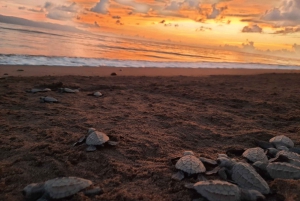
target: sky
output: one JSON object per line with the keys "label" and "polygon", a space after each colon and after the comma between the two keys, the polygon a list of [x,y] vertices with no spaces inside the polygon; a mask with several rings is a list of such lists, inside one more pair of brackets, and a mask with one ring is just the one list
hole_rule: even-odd
{"label": "sky", "polygon": [[0,14],[10,16],[27,19],[33,21],[43,23],[47,22],[76,28],[94,33],[110,33],[129,37],[194,45],[224,48],[234,50],[241,50],[258,53],[264,53],[268,52],[280,54],[289,54],[300,53],[300,0],[71,0],[73,1],[65,0],[2,0],[0,3]]}

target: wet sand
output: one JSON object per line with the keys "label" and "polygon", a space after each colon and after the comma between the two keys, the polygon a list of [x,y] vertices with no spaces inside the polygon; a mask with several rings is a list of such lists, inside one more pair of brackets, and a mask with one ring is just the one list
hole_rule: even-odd
{"label": "wet sand", "polygon": [[[118,76],[110,76],[111,68],[98,74],[94,72],[82,71],[83,76],[76,75],[79,71],[53,70],[54,76],[45,67],[0,67],[0,77],[6,72],[10,74],[0,81],[0,190],[0,200],[22,200],[21,190],[29,183],[38,182],[62,176],[76,176],[90,179],[104,190],[103,194],[92,198],[79,193],[70,200],[144,200],[189,201],[197,197],[195,192],[184,188],[184,183],[196,181],[192,177],[179,182],[171,179],[172,174],[177,173],[171,159],[182,155],[184,150],[192,150],[198,155],[215,159],[218,153],[224,153],[229,149],[237,149],[254,147],[254,139],[267,140],[274,136],[283,134],[291,138],[299,148],[300,144],[300,74],[296,71],[276,71],[269,72],[253,70],[236,72],[227,69],[213,75],[215,69],[208,73],[196,74],[188,69],[183,69],[187,76],[180,76],[169,68],[158,76],[156,68],[151,76],[141,76],[144,74],[125,74],[129,69],[115,70]],[[121,142],[115,147],[105,146],[94,152],[86,153],[84,144],[73,148],[72,144],[85,134],[90,126],[108,134],[112,139]],[[267,200],[283,200],[296,201],[300,200],[299,190],[300,182],[292,180],[267,181],[277,196],[268,196]],[[39,97],[47,95],[58,99],[60,103],[55,104],[39,103]],[[49,87],[54,91],[34,94],[24,92],[34,87]],[[60,87],[80,88],[80,92],[75,94],[58,93],[56,89]],[[98,90],[105,95],[98,98],[86,95]],[[211,180],[217,177],[206,177]],[[25,71],[16,71],[21,68]]]}

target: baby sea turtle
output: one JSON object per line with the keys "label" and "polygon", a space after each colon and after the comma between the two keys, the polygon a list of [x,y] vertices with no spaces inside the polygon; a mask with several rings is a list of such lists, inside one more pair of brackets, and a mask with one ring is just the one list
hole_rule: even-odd
{"label": "baby sea turtle", "polygon": [[80,191],[92,185],[92,181],[81,178],[75,177],[59,177],[61,178],[57,178],[49,180],[45,182],[39,183],[34,183],[30,184],[24,188],[22,192],[26,199],[34,201],[45,201],[53,199],[59,199],[68,197],[75,194]]}
{"label": "baby sea turtle", "polygon": [[46,88],[42,89],[32,88],[34,89],[28,90],[25,92],[32,93],[43,92],[47,92],[52,90],[50,88]]}
{"label": "baby sea turtle", "polygon": [[63,88],[59,88],[58,91],[62,93],[64,92],[67,93],[75,93],[80,91],[77,89]]}
{"label": "baby sea turtle", "polygon": [[267,156],[263,149],[259,147],[255,147],[257,148],[251,148],[246,150],[246,151],[241,155],[249,161],[253,163],[257,161],[260,161],[267,162],[268,160]]}
{"label": "baby sea turtle", "polygon": [[58,100],[52,97],[46,96],[48,97],[40,97],[40,102],[45,103],[43,102],[50,103],[58,103]]}
{"label": "baby sea turtle", "polygon": [[240,162],[238,162],[232,159],[223,157],[221,157],[216,160],[221,168],[219,171],[219,175],[224,179],[226,180],[227,178],[227,174],[229,174],[230,175],[232,180],[240,187],[244,189],[251,189],[256,190],[262,193],[263,194],[268,194],[270,193],[270,189],[267,183],[255,170],[252,166],[246,163]]}
{"label": "baby sea turtle", "polygon": [[283,146],[279,146],[276,148],[272,143],[264,141],[256,140],[255,143],[257,146],[262,148],[263,149],[275,148],[279,150],[284,150],[300,154],[300,148],[298,147],[290,147],[290,148]]}
{"label": "baby sea turtle", "polygon": [[276,158],[280,156],[284,156],[290,159],[300,160],[300,154],[299,154],[292,152],[284,150],[279,150],[274,148],[270,148],[269,147],[268,152],[272,157]]}
{"label": "baby sea turtle", "polygon": [[102,146],[106,143],[110,145],[114,146],[118,144],[118,142],[109,140],[109,138],[105,133],[97,131],[96,130],[95,128],[89,128],[88,131],[88,135],[89,136],[80,138],[80,140],[73,145],[75,146],[84,142],[85,140],[85,142],[88,146],[86,150],[87,151],[94,151],[97,149],[96,146]]}
{"label": "baby sea turtle", "polygon": [[264,162],[258,161],[254,163],[253,166],[262,172],[263,172],[264,176],[269,177],[273,179],[279,178],[284,179],[300,179],[300,167],[298,167],[294,165],[288,163],[282,162],[262,163]]}
{"label": "baby sea turtle", "polygon": [[243,201],[241,200],[249,201],[253,201],[264,200],[265,198],[259,191],[253,190],[249,190],[243,189],[239,187],[238,186],[225,181],[215,180],[211,180],[207,181],[200,181],[194,184],[187,184],[186,187],[195,189],[198,193],[210,201]]}
{"label": "baby sea turtle", "polygon": [[196,157],[195,157],[193,152],[191,151],[185,151],[184,154],[184,156],[179,159],[175,165],[176,169],[180,170],[175,174],[172,177],[172,179],[181,181],[184,177],[184,173],[185,173],[189,176],[196,174],[199,176],[200,173],[204,173],[206,170],[206,169],[202,162]]}
{"label": "baby sea turtle", "polygon": [[100,92],[98,91],[93,93],[87,94],[90,96],[100,97],[104,95]]}
{"label": "baby sea turtle", "polygon": [[287,157],[289,156],[283,155],[278,155],[278,156],[269,160],[269,162],[284,162],[294,165],[298,167],[300,167],[300,160],[291,158]]}
{"label": "baby sea turtle", "polygon": [[294,142],[289,138],[284,135],[278,135],[280,136],[276,136],[270,139],[269,141],[272,145],[276,147],[276,148],[284,146],[283,147],[291,148],[294,147]]}

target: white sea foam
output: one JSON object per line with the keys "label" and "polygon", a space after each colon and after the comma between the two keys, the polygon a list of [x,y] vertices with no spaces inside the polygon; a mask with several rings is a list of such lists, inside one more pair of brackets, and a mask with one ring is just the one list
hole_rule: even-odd
{"label": "white sea foam", "polygon": [[55,66],[70,66],[79,67],[83,66],[94,67],[99,67],[103,66],[112,67],[149,67],[168,68],[172,67],[177,68],[217,68],[240,69],[272,69],[295,70],[300,70],[300,66],[290,65],[274,65],[250,63],[241,63],[219,62],[165,62],[130,60],[116,60],[100,59],[86,58],[64,57],[52,57],[40,56],[18,55],[6,55],[0,54],[0,65],[32,65]]}

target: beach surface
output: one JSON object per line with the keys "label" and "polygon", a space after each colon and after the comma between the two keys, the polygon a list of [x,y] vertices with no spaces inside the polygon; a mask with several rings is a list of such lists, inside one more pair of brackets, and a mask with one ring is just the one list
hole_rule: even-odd
{"label": "beach surface", "polygon": [[[194,191],[184,188],[186,182],[196,182],[195,178],[187,178],[182,181],[175,181],[170,178],[177,171],[171,159],[182,156],[184,150],[192,150],[196,155],[216,159],[217,155],[231,149],[241,149],[255,147],[254,141],[258,139],[268,141],[271,137],[284,134],[292,139],[296,146],[300,147],[300,71],[219,69],[186,69],[104,68],[13,66],[0,66],[0,135],[0,200],[24,200],[21,191],[29,183],[40,182],[63,176],[76,176],[91,180],[105,192],[94,197],[87,197],[81,192],[70,198],[75,201],[104,200],[122,200],[126,201],[141,200],[189,201],[198,197]],[[275,195],[267,195],[267,201],[285,200],[292,201],[300,201],[300,180],[267,180]],[[120,143],[116,147],[104,146],[93,152],[85,152],[86,145],[71,146],[84,135],[91,126],[105,133]],[[73,94],[56,92],[59,87],[79,88],[80,92]],[[59,100],[59,103],[39,103],[40,96],[51,96]],[[28,89],[49,87],[53,91],[42,93],[25,93]],[[102,97],[87,96],[96,91],[103,93]],[[208,179],[216,179],[218,176],[207,176]],[[114,71],[118,76],[109,76]],[[238,159],[243,159],[239,156],[231,155]]]}

